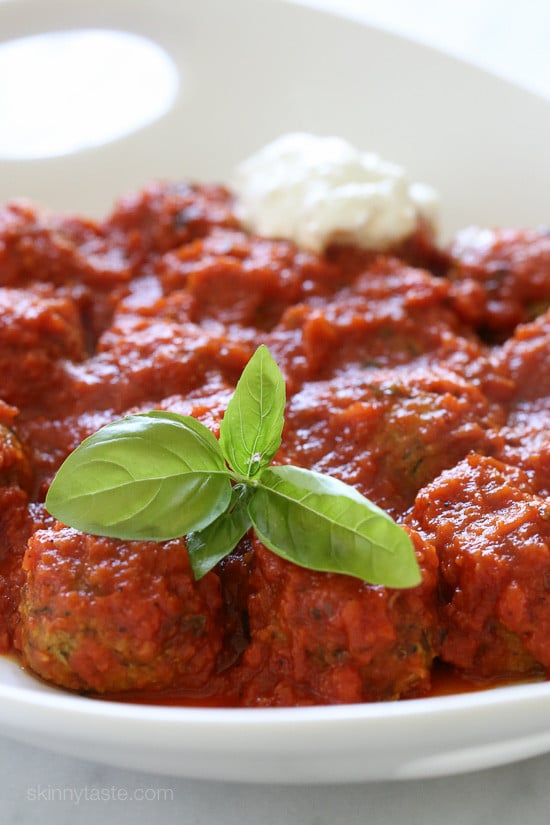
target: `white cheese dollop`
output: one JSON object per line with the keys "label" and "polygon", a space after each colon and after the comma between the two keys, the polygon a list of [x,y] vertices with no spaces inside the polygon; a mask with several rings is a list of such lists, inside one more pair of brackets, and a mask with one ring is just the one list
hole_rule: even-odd
{"label": "white cheese dollop", "polygon": [[344,242],[370,249],[385,249],[412,235],[421,220],[435,229],[439,200],[434,190],[423,184],[410,182],[403,169],[382,159],[374,153],[360,151],[339,137],[319,137],[304,133],[289,133],[269,144],[238,166],[232,184],[237,200],[237,217],[248,229],[261,235],[291,240],[304,249],[320,252],[331,242]]}

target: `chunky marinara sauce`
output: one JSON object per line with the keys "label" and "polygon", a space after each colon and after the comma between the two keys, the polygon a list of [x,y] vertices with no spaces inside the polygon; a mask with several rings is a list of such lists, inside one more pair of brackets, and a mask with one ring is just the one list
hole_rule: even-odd
{"label": "chunky marinara sauce", "polygon": [[[0,214],[0,647],[18,652],[26,666],[48,681],[81,692],[205,704],[268,706],[389,700],[430,694],[439,664],[458,678],[475,683],[547,677],[550,666],[550,235],[544,232],[471,230],[459,235],[447,250],[436,249],[423,228],[399,247],[379,254],[336,245],[319,255],[303,252],[288,242],[255,237],[238,225],[230,192],[218,187],[156,184],[122,200],[103,223],[44,214],[26,204],[10,204]],[[349,577],[303,569],[274,556],[250,533],[229,557],[198,582],[192,579],[184,538],[163,543],[122,541],[86,535],[52,520],[42,505],[50,481],[67,454],[99,427],[127,413],[158,409],[194,415],[216,432],[241,371],[259,344],[267,344],[286,377],[288,396],[283,444],[275,460],[327,472],[353,485],[393,515],[411,533],[423,576],[420,586],[399,592]]]}

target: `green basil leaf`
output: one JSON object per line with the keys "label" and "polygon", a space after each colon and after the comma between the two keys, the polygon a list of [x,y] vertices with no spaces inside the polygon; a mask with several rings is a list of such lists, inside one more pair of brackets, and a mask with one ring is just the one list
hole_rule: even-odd
{"label": "green basil leaf", "polygon": [[247,364],[239,380],[234,394],[229,403],[220,428],[220,446],[230,467],[244,478],[253,478],[268,466],[280,445],[284,419],[285,395],[285,386],[283,376],[267,348],[262,344]]}
{"label": "green basil leaf", "polygon": [[251,527],[251,521],[247,508],[247,504],[252,491],[245,485],[236,485],[233,489],[231,502],[228,509],[209,525],[200,531],[192,532],[187,535],[187,547],[191,565],[195,579],[199,579],[212,569],[231,552]]}
{"label": "green basil leaf", "polygon": [[46,506],[50,513],[64,523],[89,533],[124,539],[144,539],[162,541],[204,528],[228,507],[231,496],[231,483],[217,440],[205,426],[191,417],[157,411],[144,414],[131,415],[104,427],[84,441],[64,462],[53,481],[46,499]]}
{"label": "green basil leaf", "polygon": [[421,578],[411,539],[386,513],[360,494],[353,488],[334,478],[293,466],[280,466],[265,470],[249,503],[249,510],[254,528],[259,539],[273,552],[294,563],[310,569],[349,574],[374,584],[398,588],[416,586]]}

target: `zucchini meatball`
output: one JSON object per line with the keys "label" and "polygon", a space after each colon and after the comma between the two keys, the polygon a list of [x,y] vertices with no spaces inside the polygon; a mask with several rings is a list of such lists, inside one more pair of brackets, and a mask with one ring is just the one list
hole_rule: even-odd
{"label": "zucchini meatball", "polygon": [[488,678],[503,678],[541,674],[550,669],[550,503],[533,493],[528,477],[523,471],[492,458],[471,455],[449,470],[420,492],[408,522],[434,544],[440,560],[441,619],[444,636],[441,651],[442,658],[467,674]]}
{"label": "zucchini meatball", "polygon": [[446,368],[419,368],[374,370],[354,376],[354,381],[345,376],[322,382],[312,382],[289,400],[286,420],[284,446],[280,454],[283,460],[287,450],[294,463],[333,475],[353,485],[393,515],[400,515],[413,504],[417,492],[443,470],[451,466],[473,450],[484,452],[493,450],[494,430],[499,421],[499,413],[477,387]]}
{"label": "zucchini meatball", "polygon": [[178,688],[201,693],[215,669],[216,659],[221,646],[220,596],[218,577],[212,573],[195,583],[190,569],[184,539],[161,543],[117,540],[90,536],[56,523],[52,528],[37,531],[29,541],[23,564],[26,577],[21,603],[21,647],[25,663],[44,679],[68,688],[99,693],[144,689]]}
{"label": "zucchini meatball", "polygon": [[41,285],[27,289],[0,288],[0,398],[8,404],[25,409],[26,414],[36,409],[57,408],[66,394],[64,370],[62,365],[65,359],[79,362],[86,354],[83,330],[78,310],[71,298],[56,294],[51,287]]}
{"label": "zucchini meatball", "polygon": [[352,282],[326,297],[314,296],[287,309],[265,339],[292,389],[307,381],[324,380],[340,375],[413,364],[443,363],[462,374],[469,375],[471,362],[484,356],[483,348],[450,304],[449,283],[425,271],[412,268],[393,258],[378,258]]}
{"label": "zucchini meatball", "polygon": [[241,670],[242,704],[284,706],[388,700],[422,695],[429,689],[431,667],[438,643],[436,602],[437,560],[432,546],[412,533],[419,564],[423,574],[420,586],[400,591],[369,584],[353,577],[304,569],[275,556],[254,539],[256,563],[252,574],[249,601],[249,628],[251,640],[243,656]]}
{"label": "zucchini meatball", "polygon": [[450,267],[447,275],[452,284],[452,293],[455,307],[468,323],[490,338],[502,339],[511,334],[516,326],[537,316],[550,305],[550,230],[483,229],[472,227],[459,232],[450,248]]}
{"label": "zucchini meatball", "polygon": [[496,359],[502,366],[512,386],[512,392],[507,405],[508,417],[501,431],[502,444],[495,457],[521,468],[528,474],[535,491],[542,496],[550,496],[550,435],[549,431],[550,411],[550,374],[548,368],[550,361],[550,309],[531,323],[520,325],[511,338],[495,351]]}

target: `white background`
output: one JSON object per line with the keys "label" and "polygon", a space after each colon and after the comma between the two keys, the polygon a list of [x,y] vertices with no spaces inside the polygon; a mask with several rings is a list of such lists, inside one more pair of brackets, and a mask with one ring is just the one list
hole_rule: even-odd
{"label": "white background", "polygon": [[[532,825],[549,822],[550,796],[550,755],[516,765],[451,778],[412,782],[325,787],[284,787],[227,785],[151,776],[82,762],[0,739],[1,792],[0,801],[0,822],[8,824],[40,822],[44,825],[61,825],[77,823],[160,823],[184,825],[346,825],[441,825],[468,825],[476,823],[507,825]],[[473,60],[550,98],[550,2],[546,0],[524,0],[520,3],[506,0],[462,0],[455,2],[433,0],[303,0],[310,5],[339,9]],[[157,788],[167,789],[168,800],[155,802],[117,799],[120,790],[125,796],[154,796]],[[73,801],[99,790],[108,801]],[[63,792],[66,801],[48,801]]]}

